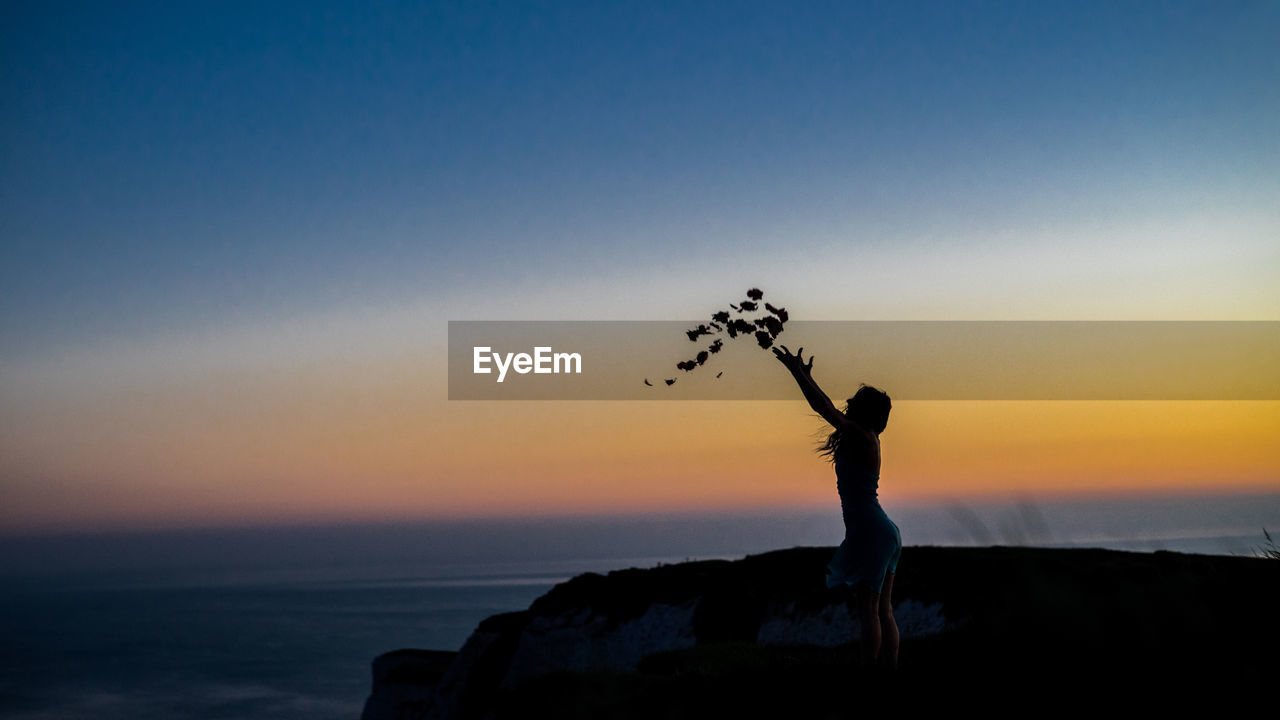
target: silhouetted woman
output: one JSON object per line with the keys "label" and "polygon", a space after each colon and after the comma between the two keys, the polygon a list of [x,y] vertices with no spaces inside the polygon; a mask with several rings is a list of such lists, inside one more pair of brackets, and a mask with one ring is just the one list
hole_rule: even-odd
{"label": "silhouetted woman", "polygon": [[891,406],[890,396],[875,388],[863,384],[849,401],[844,412],[838,411],[812,378],[813,356],[805,363],[802,357],[803,347],[794,355],[784,346],[773,350],[780,362],[789,369],[812,409],[835,428],[820,451],[834,464],[846,535],[828,566],[827,587],[847,586],[854,589],[861,628],[861,657],[863,665],[879,664],[893,669],[897,664],[899,637],[891,602],[892,585],[901,551],[900,531],[880,506],[877,495],[881,457],[879,435],[885,429]]}

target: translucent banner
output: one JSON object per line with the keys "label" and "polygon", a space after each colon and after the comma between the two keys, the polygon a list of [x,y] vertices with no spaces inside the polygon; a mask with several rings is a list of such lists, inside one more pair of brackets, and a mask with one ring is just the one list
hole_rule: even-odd
{"label": "translucent banner", "polygon": [[728,335],[697,321],[450,321],[448,343],[449,399],[454,400],[797,400],[801,397],[788,372],[765,346],[781,344],[816,356],[812,375],[838,404],[864,382],[884,389],[896,400],[1280,400],[1280,321],[796,321],[792,320],[775,336],[766,328]]}

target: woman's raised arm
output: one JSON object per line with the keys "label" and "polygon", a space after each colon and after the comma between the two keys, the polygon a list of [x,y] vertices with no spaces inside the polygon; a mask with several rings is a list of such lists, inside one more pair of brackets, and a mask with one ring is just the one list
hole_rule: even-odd
{"label": "woman's raised arm", "polygon": [[811,408],[836,429],[843,429],[852,422],[845,415],[838,411],[828,396],[824,393],[811,376],[814,358],[811,354],[807,364],[802,360],[803,347],[799,348],[796,354],[792,354],[785,345],[773,349],[775,356],[792,374]]}

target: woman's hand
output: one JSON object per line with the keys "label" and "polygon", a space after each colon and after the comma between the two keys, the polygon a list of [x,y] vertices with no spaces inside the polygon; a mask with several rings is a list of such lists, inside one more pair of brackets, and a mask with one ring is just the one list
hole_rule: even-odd
{"label": "woman's hand", "polygon": [[803,360],[803,347],[793,355],[786,346],[781,345],[773,349],[775,356],[792,374],[810,407],[837,429],[842,429],[847,422],[842,413],[837,410],[831,401],[810,375],[815,358],[811,355],[807,363]]}
{"label": "woman's hand", "polygon": [[779,361],[793,373],[809,376],[814,363],[814,356],[811,355],[807,364],[803,360],[803,347],[799,348],[797,352],[793,355],[785,345],[780,345],[772,350]]}

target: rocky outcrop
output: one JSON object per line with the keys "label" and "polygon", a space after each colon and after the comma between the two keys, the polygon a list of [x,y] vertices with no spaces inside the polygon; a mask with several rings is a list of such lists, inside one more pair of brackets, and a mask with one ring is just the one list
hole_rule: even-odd
{"label": "rocky outcrop", "polygon": [[[733,561],[707,561],[579,576],[554,588],[525,611],[494,616],[482,622],[444,671],[416,691],[391,683],[379,669],[421,661],[399,650],[375,660],[375,689],[365,709],[364,720],[399,718],[450,718],[474,716],[492,694],[554,672],[637,672],[642,660],[657,653],[716,642],[837,646],[858,641],[859,625],[847,604],[848,593],[825,588],[823,569],[833,550],[826,548],[797,548]],[[905,637],[939,633],[950,625],[939,603],[908,600],[899,603],[895,612]]]}
{"label": "rocky outcrop", "polygon": [[[749,696],[759,689],[758,671],[768,668],[764,681],[812,701],[828,686],[846,686],[860,632],[846,593],[824,587],[824,567],[834,548],[795,548],[731,561],[706,561],[578,576],[553,588],[525,610],[486,618],[456,654],[399,651],[378,657],[374,666],[374,691],[365,709],[364,720],[471,718],[520,715],[533,705],[557,715],[603,704],[587,716],[629,717],[627,697],[647,701],[673,692],[675,704]],[[1244,558],[1021,548],[905,548],[895,586],[895,617],[917,678],[933,672],[933,683],[1007,663],[1005,676],[1034,668],[1039,677],[1051,677],[1081,658],[1101,658],[1121,633],[1126,640],[1126,671],[1140,655],[1150,672],[1185,670],[1187,657],[1230,657],[1230,666],[1216,660],[1215,671],[1246,677],[1254,667],[1248,649],[1214,627],[1233,607],[1221,590],[1229,587],[1236,597],[1276,598],[1280,577],[1275,561]],[[1280,636],[1275,617],[1264,614],[1259,632],[1250,641],[1274,643]],[[714,691],[689,678],[706,676]]]}
{"label": "rocky outcrop", "polygon": [[437,686],[459,653],[453,651],[402,649],[379,655],[373,662],[373,690],[366,703],[362,714],[362,718],[394,718],[423,717],[435,702]]}
{"label": "rocky outcrop", "polygon": [[638,617],[615,621],[606,614],[596,613],[588,606],[551,616],[533,616],[522,630],[501,685],[507,689],[526,680],[555,671],[603,671],[626,672],[635,671],[643,658],[656,652],[692,646],[696,643],[693,622],[697,599],[677,605],[654,602]]}
{"label": "rocky outcrop", "polygon": [[[818,608],[801,609],[792,603],[769,615],[762,624],[757,634],[756,645],[811,645],[825,647],[834,647],[859,642],[861,633],[858,619],[845,602],[838,602]],[[912,599],[895,604],[894,615],[902,638],[916,638],[939,633],[947,629],[949,623],[943,614],[941,603],[922,603]]]}

